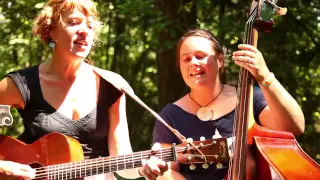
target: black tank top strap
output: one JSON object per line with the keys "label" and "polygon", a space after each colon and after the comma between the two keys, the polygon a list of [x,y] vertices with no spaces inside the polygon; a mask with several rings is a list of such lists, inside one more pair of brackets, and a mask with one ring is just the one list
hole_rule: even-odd
{"label": "black tank top strap", "polygon": [[20,92],[23,99],[25,108],[30,104],[30,101],[37,97],[38,93],[39,95],[39,90],[40,89],[36,88],[39,82],[38,73],[38,69],[39,65],[37,65],[32,67],[16,71],[11,72],[6,75],[6,77],[8,77],[12,79]]}

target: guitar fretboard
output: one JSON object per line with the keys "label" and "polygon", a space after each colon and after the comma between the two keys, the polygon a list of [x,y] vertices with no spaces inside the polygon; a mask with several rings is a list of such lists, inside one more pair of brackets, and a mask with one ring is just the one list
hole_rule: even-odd
{"label": "guitar fretboard", "polygon": [[[94,159],[85,160],[77,162],[68,163],[48,166],[39,168],[37,168],[36,177],[35,179],[41,179],[43,178],[51,180],[66,180],[84,177],[112,172],[129,169],[137,168],[142,166],[142,160],[147,159],[151,156],[152,151],[144,151],[131,154],[116,156],[103,157]],[[168,149],[163,149],[155,154],[152,154],[153,155],[165,161],[174,161],[174,155],[175,153],[173,147]]]}

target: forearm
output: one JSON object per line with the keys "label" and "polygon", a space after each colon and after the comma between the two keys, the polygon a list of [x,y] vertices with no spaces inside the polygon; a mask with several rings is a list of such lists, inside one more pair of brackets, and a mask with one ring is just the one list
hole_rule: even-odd
{"label": "forearm", "polygon": [[265,98],[271,111],[272,115],[275,118],[270,118],[261,124],[265,126],[273,129],[289,131],[297,135],[304,132],[305,124],[304,116],[302,111],[298,104],[295,100],[286,90],[279,82],[277,79],[274,79],[270,85],[271,86],[264,86],[259,83]]}

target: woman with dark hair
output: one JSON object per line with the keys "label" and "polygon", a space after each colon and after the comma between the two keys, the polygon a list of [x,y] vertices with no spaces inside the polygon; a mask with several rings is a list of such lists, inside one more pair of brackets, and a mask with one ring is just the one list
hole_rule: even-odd
{"label": "woman with dark hair", "polygon": [[[199,141],[201,136],[209,140],[215,135],[226,137],[232,137],[234,115],[237,102],[237,93],[235,87],[221,83],[220,76],[224,69],[226,55],[219,41],[215,38],[213,34],[205,30],[196,29],[188,32],[182,36],[178,43],[177,50],[177,63],[179,67],[184,81],[191,91],[173,103],[167,104],[160,113],[160,116],[170,125],[187,138],[191,138],[195,141]],[[278,130],[288,131],[298,135],[304,132],[305,122],[303,112],[297,103],[269,70],[261,53],[253,46],[245,44],[238,45],[239,50],[233,53],[232,58],[236,64],[248,70],[257,82],[259,86],[254,86],[253,105],[254,118],[260,125],[271,129]],[[169,170],[159,179],[223,179],[226,175],[228,167],[228,163],[223,164],[223,168],[217,168],[215,164],[211,164],[207,170],[198,165],[195,170],[190,170],[189,165],[179,164],[171,162],[169,166]],[[174,143],[179,144],[179,139],[161,123],[156,122],[154,131],[153,142],[159,142],[163,147],[167,147]]]}

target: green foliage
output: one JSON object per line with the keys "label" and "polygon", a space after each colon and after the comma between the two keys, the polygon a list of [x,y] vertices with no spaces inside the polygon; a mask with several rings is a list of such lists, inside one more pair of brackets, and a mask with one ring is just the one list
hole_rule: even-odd
{"label": "green foliage", "polygon": [[[100,14],[100,19],[104,24],[100,38],[100,42],[92,51],[89,58],[93,60],[95,65],[118,73],[124,77],[134,89],[136,94],[151,108],[158,112],[160,109],[159,105],[158,76],[157,54],[160,48],[174,49],[176,41],[167,41],[165,45],[159,43],[159,32],[164,31],[171,33],[173,37],[177,36],[177,29],[184,31],[194,26],[192,23],[187,27],[176,22],[169,21],[161,10],[156,8],[156,4],[164,1],[144,0],[112,0],[106,1],[96,0]],[[320,4],[317,0],[301,1],[288,1],[279,2],[288,8],[288,12],[286,16],[275,18],[275,24],[273,32],[269,34],[259,33],[258,47],[265,57],[269,68],[302,107],[306,118],[306,132],[298,139],[303,149],[315,159],[320,162],[320,78],[319,55],[320,49],[319,41],[320,35]],[[50,57],[50,50],[31,34],[32,21],[45,1],[31,0],[0,1],[0,37],[1,41],[0,50],[0,78],[9,72],[34,65]],[[179,11],[191,11],[196,10],[196,26],[210,30],[220,39],[222,44],[228,48],[228,53],[235,51],[238,44],[242,42],[244,27],[249,6],[249,1],[227,0],[212,1],[206,0],[194,0],[180,6]],[[127,109],[129,126],[132,145],[135,151],[150,149],[153,127],[155,120],[147,111],[128,98]],[[8,128],[2,128],[2,134],[16,136],[24,130],[17,111],[13,109],[13,114],[15,118],[14,124]],[[237,78],[238,68],[231,62],[226,71],[225,80],[229,82]],[[174,30],[167,27],[173,24],[178,28]]]}

